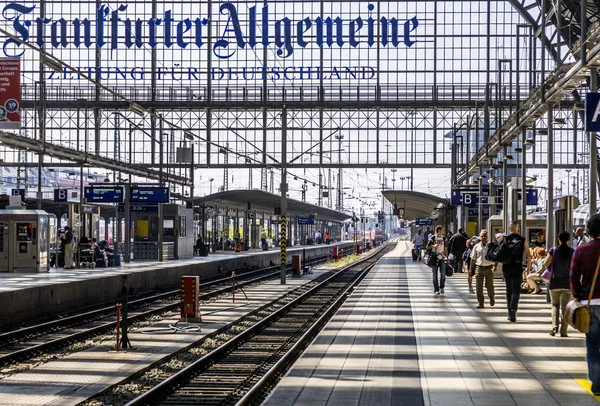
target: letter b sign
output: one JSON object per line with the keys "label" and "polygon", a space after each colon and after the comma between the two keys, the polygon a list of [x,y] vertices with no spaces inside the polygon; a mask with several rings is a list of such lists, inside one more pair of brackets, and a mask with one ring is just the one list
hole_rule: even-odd
{"label": "letter b sign", "polygon": [[473,195],[466,193],[462,195],[463,205],[466,206],[471,206],[473,203]]}
{"label": "letter b sign", "polygon": [[585,131],[600,131],[600,93],[587,93],[585,103]]}
{"label": "letter b sign", "polygon": [[67,202],[67,189],[55,189],[54,192],[54,202]]}

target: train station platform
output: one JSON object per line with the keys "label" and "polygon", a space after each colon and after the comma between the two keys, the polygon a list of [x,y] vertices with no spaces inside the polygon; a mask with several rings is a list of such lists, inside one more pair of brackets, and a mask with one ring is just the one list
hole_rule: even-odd
{"label": "train station platform", "polygon": [[570,328],[568,338],[552,337],[548,334],[550,330],[551,310],[545,295],[522,295],[516,323],[507,322],[504,282],[495,279],[496,305],[478,310],[475,295],[469,294],[466,274],[456,274],[447,280],[445,295],[434,296],[430,268],[409,258],[410,244],[401,242],[396,249],[385,256],[365,279],[280,382],[263,405],[269,406],[380,405],[483,405],[487,406],[522,405],[596,405],[599,401],[586,391],[587,375],[585,340],[583,335]]}
{"label": "train station platform", "polygon": [[[127,281],[130,295],[175,288],[179,286],[181,276],[188,275],[194,276],[198,275],[201,279],[221,274],[225,276],[237,269],[251,267],[259,268],[266,267],[280,263],[280,250],[272,247],[269,251],[251,250],[238,253],[231,251],[218,251],[206,257],[161,262],[151,261],[136,261],[124,264],[120,267],[85,269],[53,269],[46,273],[0,273],[0,329],[6,329],[24,322],[31,322],[56,315],[111,302],[120,299],[123,274],[128,276]],[[293,255],[305,253],[306,259],[328,255],[334,245],[346,250],[352,250],[353,242],[338,242],[340,243],[290,247],[287,251],[289,264]]]}

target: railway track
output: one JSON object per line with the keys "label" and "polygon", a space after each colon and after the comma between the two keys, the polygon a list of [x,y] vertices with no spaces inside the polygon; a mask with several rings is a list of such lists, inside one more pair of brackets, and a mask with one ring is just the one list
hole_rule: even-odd
{"label": "railway track", "polygon": [[[111,332],[116,328],[115,309],[112,305],[87,312],[78,314],[0,334],[0,367],[4,367],[17,362],[23,362],[46,353],[62,349],[78,342],[82,342]],[[161,314],[176,311],[180,305],[180,289],[166,292],[135,300],[129,302],[129,315],[128,319],[130,323],[146,320]],[[269,279],[279,277],[280,270],[279,266],[275,266],[247,272],[236,275],[238,286],[242,287]],[[231,279],[227,277],[200,284],[200,291],[207,291],[199,297],[202,302],[222,294],[228,294],[231,290]],[[326,261],[328,257],[314,257],[306,263],[312,265]]]}
{"label": "railway track", "polygon": [[355,287],[382,256],[396,245],[390,244],[371,257],[348,266],[342,271],[330,276],[306,290],[253,325],[217,347],[178,370],[170,369],[168,377],[151,388],[144,388],[145,392],[129,402],[127,406],[160,404],[173,405],[217,405],[254,404],[262,399],[283,373],[300,354],[345,300],[350,291]]}

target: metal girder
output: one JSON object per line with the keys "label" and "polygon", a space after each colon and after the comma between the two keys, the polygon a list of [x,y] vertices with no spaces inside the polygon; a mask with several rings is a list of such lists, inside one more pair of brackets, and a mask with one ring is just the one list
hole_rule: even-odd
{"label": "metal girder", "polygon": [[[0,140],[2,144],[13,148],[30,151],[39,154],[46,155],[50,155],[58,159],[78,162],[80,164],[87,164],[146,178],[153,179],[159,179],[159,171],[124,162],[116,161],[112,159],[83,153],[73,149],[47,143],[44,145],[41,141],[1,131],[0,132]],[[183,185],[188,185],[190,180],[180,176],[170,174],[162,175],[173,183]],[[60,167],[60,164],[55,165]]]}
{"label": "metal girder", "polygon": [[[508,145],[521,134],[522,128],[530,126],[546,112],[549,105],[553,105],[559,102],[568,94],[580,87],[588,79],[591,67],[600,67],[600,27],[597,21],[590,29],[586,41],[590,46],[587,64],[582,64],[580,60],[572,64],[561,66],[549,75],[538,89],[521,106],[518,112],[512,115],[492,137],[488,140],[489,154],[494,155],[499,152],[503,145]],[[462,182],[487,160],[485,145],[469,163],[468,170],[458,174],[458,179]],[[546,100],[542,102],[541,88],[545,89]]]}
{"label": "metal girder", "polygon": [[558,61],[558,54],[554,46],[555,44],[550,41],[546,36],[541,34],[540,26],[538,23],[538,19],[531,15],[530,10],[537,8],[541,14],[541,7],[537,0],[509,0],[510,3],[528,23],[532,26],[535,33],[540,39],[543,45],[555,61]]}
{"label": "metal girder", "polygon": [[[148,109],[163,110],[200,110],[208,108],[220,110],[243,109],[257,110],[262,108],[273,109],[281,109],[285,106],[295,109],[359,109],[364,108],[366,103],[372,108],[408,109],[423,108],[475,108],[477,104],[481,105],[484,101],[480,100],[454,99],[456,100],[409,100],[387,101],[364,100],[348,101],[299,101],[295,100],[271,102],[249,102],[237,101],[223,102],[173,101],[162,101],[139,103]],[[46,106],[47,110],[60,109],[74,109],[81,108],[81,103],[74,100],[53,101],[48,99]],[[129,103],[113,101],[100,101],[96,103],[88,103],[92,106],[111,111],[124,110],[129,110]],[[25,109],[32,109],[36,101],[31,100],[24,100],[21,105]],[[510,102],[504,101],[501,106],[508,108]]]}

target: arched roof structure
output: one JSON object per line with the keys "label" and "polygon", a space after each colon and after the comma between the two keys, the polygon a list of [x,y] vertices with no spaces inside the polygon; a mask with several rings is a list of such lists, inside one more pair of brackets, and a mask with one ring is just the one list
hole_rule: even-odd
{"label": "arched roof structure", "polygon": [[437,218],[443,209],[449,207],[450,203],[448,199],[425,193],[412,191],[396,190],[383,190],[383,195],[391,204],[404,209],[404,213],[403,218],[411,221],[418,218],[422,219],[429,218]]}

